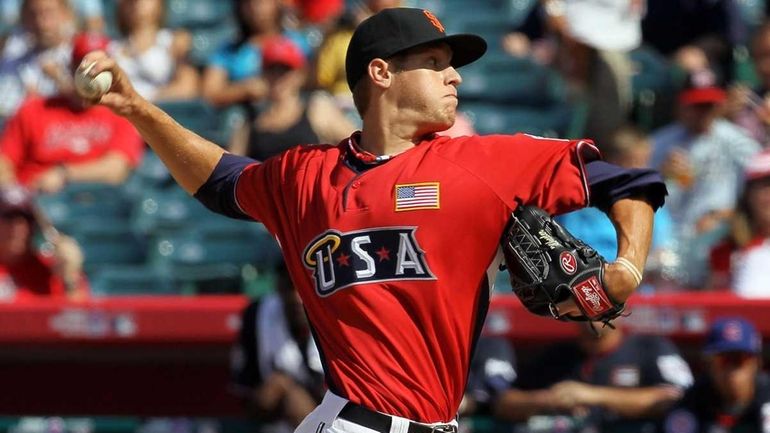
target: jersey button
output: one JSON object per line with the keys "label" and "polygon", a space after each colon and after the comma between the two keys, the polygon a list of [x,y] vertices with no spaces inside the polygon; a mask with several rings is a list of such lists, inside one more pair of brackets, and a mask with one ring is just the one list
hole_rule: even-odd
{"label": "jersey button", "polygon": [[356,189],[360,187],[361,185],[362,184],[358,181],[356,181],[352,183],[351,187],[354,189]]}

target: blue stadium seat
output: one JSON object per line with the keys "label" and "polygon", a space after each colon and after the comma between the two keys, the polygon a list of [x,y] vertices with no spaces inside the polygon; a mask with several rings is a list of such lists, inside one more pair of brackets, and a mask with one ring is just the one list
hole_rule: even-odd
{"label": "blue stadium seat", "polygon": [[201,67],[205,66],[209,61],[211,55],[226,44],[234,40],[238,32],[237,27],[233,24],[221,23],[213,26],[201,27],[194,28],[192,32],[192,45],[190,55],[190,61],[195,65]]}
{"label": "blue stadium seat", "polygon": [[503,270],[498,272],[495,281],[494,288],[495,292],[504,293],[511,293],[512,289],[509,275],[507,270]]}

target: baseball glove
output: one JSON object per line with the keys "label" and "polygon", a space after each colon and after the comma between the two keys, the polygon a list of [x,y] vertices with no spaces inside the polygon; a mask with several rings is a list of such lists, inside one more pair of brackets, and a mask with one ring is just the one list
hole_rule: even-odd
{"label": "baseball glove", "polygon": [[[596,321],[608,324],[623,313],[626,304],[614,301],[605,288],[603,278],[606,261],[598,252],[571,234],[540,208],[533,206],[517,206],[501,241],[506,264],[514,292],[525,307],[534,314],[553,317],[562,320]],[[558,303],[568,300],[572,295],[583,316],[561,315],[557,308]]]}

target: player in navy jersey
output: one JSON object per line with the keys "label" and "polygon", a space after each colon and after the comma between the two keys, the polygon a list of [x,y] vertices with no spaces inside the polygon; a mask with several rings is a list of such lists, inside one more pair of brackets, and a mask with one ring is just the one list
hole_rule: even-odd
{"label": "player in navy jersey", "polygon": [[556,415],[551,422],[572,424],[574,432],[592,428],[608,432],[653,432],[661,416],[682,397],[683,391],[692,386],[693,378],[690,369],[670,340],[658,336],[626,335],[622,329],[601,328],[598,336],[586,326],[582,326],[581,336],[577,342],[562,343],[551,346],[527,366],[520,367],[516,389],[499,395],[494,412],[497,417],[514,421],[523,421],[534,415]]}
{"label": "player in navy jersey", "polygon": [[[592,205],[605,210],[618,232],[618,257],[643,270],[650,244],[653,211],[664,203],[665,186],[657,173],[650,170],[626,170],[600,161],[600,153],[590,140],[560,140],[517,134],[450,138],[436,135],[454,124],[462,78],[456,69],[476,60],[486,51],[486,42],[476,35],[446,35],[443,24],[427,9],[395,8],[382,10],[359,25],[351,40],[346,59],[346,75],[364,126],[339,144],[294,147],[261,163],[231,154],[181,127],[166,114],[137,95],[119,67],[103,53],[91,53],[84,62],[96,62],[88,74],[109,70],[115,76],[111,90],[98,101],[131,120],[181,186],[211,209],[228,216],[262,222],[279,241],[290,275],[303,301],[324,366],[327,391],[321,404],[297,428],[302,433],[336,432],[423,433],[457,430],[456,414],[465,391],[472,356],[488,309],[490,290],[502,259],[500,239],[513,211],[521,204],[534,205],[553,215]],[[611,299],[624,303],[638,286],[637,274],[615,261],[604,266],[603,283]],[[572,299],[555,307],[559,314],[581,313]]]}
{"label": "player in navy jersey", "polygon": [[711,326],[703,352],[706,356],[707,370],[686,394],[680,405],[670,412],[663,423],[663,432],[668,433],[770,433],[770,378],[766,373],[761,371],[761,357],[762,349],[761,338],[752,324],[743,319],[735,317],[718,320]]}

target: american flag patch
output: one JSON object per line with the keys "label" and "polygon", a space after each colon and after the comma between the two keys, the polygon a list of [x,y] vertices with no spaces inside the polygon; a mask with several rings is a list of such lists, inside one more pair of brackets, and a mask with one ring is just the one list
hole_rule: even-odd
{"label": "american flag patch", "polygon": [[439,209],[439,182],[431,182],[429,183],[423,183],[399,185],[397,184],[395,188],[395,211],[402,211],[422,209]]}

